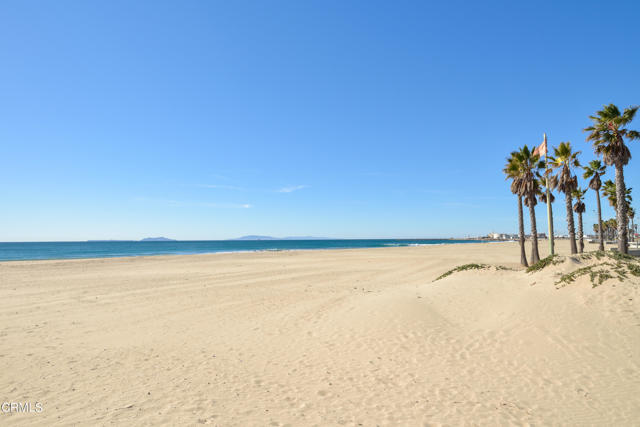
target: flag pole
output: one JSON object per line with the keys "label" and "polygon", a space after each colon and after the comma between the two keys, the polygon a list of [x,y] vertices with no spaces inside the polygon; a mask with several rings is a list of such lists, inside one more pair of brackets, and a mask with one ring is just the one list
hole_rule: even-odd
{"label": "flag pole", "polygon": [[550,195],[550,191],[549,187],[550,183],[550,177],[548,159],[548,152],[547,137],[545,132],[543,135],[543,143],[545,147],[545,168],[546,186],[545,184],[546,192],[547,211],[548,219],[548,235],[550,251],[550,255],[554,256],[554,234],[552,216]]}

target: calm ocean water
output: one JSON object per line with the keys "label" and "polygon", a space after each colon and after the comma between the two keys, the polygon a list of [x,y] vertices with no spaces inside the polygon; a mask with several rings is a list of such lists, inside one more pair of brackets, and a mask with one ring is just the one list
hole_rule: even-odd
{"label": "calm ocean water", "polygon": [[142,242],[138,241],[86,242],[20,242],[0,243],[0,261],[17,260],[92,258],[152,255],[217,253],[222,252],[297,250],[363,248],[370,248],[396,246],[430,245],[448,243],[476,243],[480,241],[465,240],[418,239],[343,239],[339,240],[254,240],[172,241]]}

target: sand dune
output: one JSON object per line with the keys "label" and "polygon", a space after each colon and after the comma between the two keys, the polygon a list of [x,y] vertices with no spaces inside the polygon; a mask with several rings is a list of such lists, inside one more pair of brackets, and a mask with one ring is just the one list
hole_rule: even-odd
{"label": "sand dune", "polygon": [[[476,424],[637,425],[640,418],[640,287],[638,279],[610,280],[595,288],[583,279],[556,290],[554,272],[568,267],[561,265],[530,275],[519,269],[517,244],[502,243],[352,250],[337,250],[0,263],[0,287],[4,303],[0,308],[0,383],[3,401],[42,402],[42,413],[0,414],[0,423],[8,425],[132,425],[404,425]],[[469,262],[500,264],[518,271],[475,270],[457,273],[433,283],[434,279],[452,267]],[[559,242],[560,252],[566,252],[566,242]]]}

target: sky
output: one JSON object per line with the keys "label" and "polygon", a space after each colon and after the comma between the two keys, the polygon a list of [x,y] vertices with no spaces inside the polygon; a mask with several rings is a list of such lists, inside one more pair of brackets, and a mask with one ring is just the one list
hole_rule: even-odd
{"label": "sky", "polygon": [[[595,1],[558,2],[358,1],[55,1],[8,0],[0,3],[0,241],[48,241],[102,239],[136,239],[151,236],[201,240],[231,238],[252,233],[276,236],[306,235],[349,238],[426,238],[475,236],[493,232],[517,232],[517,202],[502,174],[506,156],[521,145],[536,146],[546,131],[551,146],[569,140],[586,163],[595,157],[582,129],[590,124],[588,116],[609,102],[624,107],[640,103],[640,32],[637,25],[640,2],[617,1],[614,8]],[[637,142],[631,144],[632,159],[625,171],[627,184],[640,192]],[[566,233],[563,197],[554,204],[556,232]],[[596,222],[594,193],[586,196],[585,229]],[[545,206],[537,208],[539,232],[547,229]],[[604,218],[616,215],[604,201]],[[631,128],[640,129],[640,115]]]}

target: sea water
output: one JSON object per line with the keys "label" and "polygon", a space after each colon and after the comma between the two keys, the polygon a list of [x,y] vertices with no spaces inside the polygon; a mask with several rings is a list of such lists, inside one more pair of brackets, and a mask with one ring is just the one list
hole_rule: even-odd
{"label": "sea water", "polygon": [[332,239],[330,240],[219,240],[197,241],[93,241],[71,242],[10,242],[0,243],[0,261],[16,260],[63,259],[117,257],[186,254],[196,254],[228,252],[303,250],[372,248],[448,244],[460,244],[486,242],[475,240],[427,239]]}

